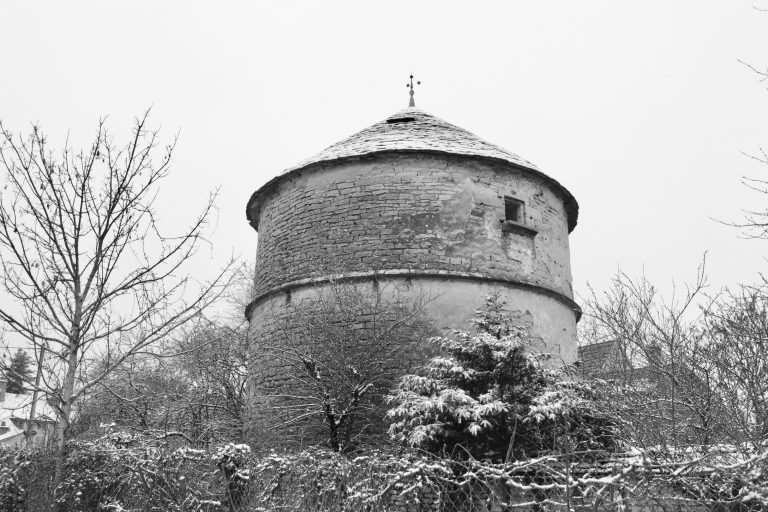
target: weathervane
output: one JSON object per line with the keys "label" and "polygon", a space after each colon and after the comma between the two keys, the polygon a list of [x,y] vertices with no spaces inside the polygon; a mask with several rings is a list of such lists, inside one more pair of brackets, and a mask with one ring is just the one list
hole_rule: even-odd
{"label": "weathervane", "polygon": [[[414,91],[413,76],[411,73],[410,78],[410,83],[405,85],[410,89],[409,93],[410,95],[409,107],[415,107],[414,95]],[[420,85],[421,83],[420,81],[416,81],[417,85]]]}

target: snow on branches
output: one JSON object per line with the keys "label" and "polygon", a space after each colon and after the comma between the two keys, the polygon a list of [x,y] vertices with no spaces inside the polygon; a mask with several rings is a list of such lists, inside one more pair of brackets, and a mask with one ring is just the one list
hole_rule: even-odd
{"label": "snow on branches", "polygon": [[430,340],[441,349],[443,355],[431,359],[418,375],[405,375],[388,397],[391,408],[387,415],[392,421],[389,432],[397,441],[435,453],[462,454],[481,459],[506,460],[574,449],[612,451],[617,447],[618,420],[599,410],[596,404],[600,397],[599,384],[574,380],[571,370],[550,364],[551,355],[531,351],[534,340],[526,328],[514,324],[501,297],[492,294],[472,318],[474,332],[457,331],[450,337],[437,337]]}

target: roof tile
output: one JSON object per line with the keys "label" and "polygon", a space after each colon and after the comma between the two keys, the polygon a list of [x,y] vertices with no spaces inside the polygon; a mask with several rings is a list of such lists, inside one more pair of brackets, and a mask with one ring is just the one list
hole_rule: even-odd
{"label": "roof tile", "polygon": [[[286,170],[282,174],[316,163],[384,151],[397,150],[409,150],[432,151],[496,158],[530,169],[538,170],[534,164],[500,147],[485,141],[468,131],[443,120],[415,107],[409,107],[332,145],[319,153]],[[404,120],[412,117],[413,121],[390,122],[394,120]]]}

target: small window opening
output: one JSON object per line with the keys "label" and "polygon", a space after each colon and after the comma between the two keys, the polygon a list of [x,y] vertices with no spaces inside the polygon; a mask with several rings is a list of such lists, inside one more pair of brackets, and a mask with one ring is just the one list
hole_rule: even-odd
{"label": "small window opening", "polygon": [[519,223],[523,223],[524,219],[524,203],[516,199],[509,197],[504,197],[505,213],[505,220],[514,222]]}
{"label": "small window opening", "polygon": [[414,117],[401,117],[399,118],[391,118],[386,121],[389,124],[404,123],[416,121]]}

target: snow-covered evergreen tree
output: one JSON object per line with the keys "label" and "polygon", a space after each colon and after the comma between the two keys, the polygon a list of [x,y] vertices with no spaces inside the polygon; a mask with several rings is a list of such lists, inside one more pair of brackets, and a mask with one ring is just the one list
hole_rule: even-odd
{"label": "snow-covered evergreen tree", "polygon": [[18,349],[11,358],[10,362],[5,369],[5,377],[7,381],[7,393],[21,394],[25,393],[25,382],[29,380],[31,375],[30,364],[30,358],[26,352],[22,349]]}
{"label": "snow-covered evergreen tree", "polygon": [[395,439],[408,445],[457,457],[469,455],[477,459],[508,460],[555,452],[614,450],[617,442],[618,421],[610,415],[600,411],[595,402],[599,397],[599,384],[576,380],[568,368],[561,368],[549,363],[550,355],[529,351],[534,341],[526,328],[514,324],[505,307],[505,302],[497,295],[490,295],[471,320],[476,332],[455,331],[452,336],[433,338],[432,342],[440,347],[443,355],[431,359],[420,374],[405,375],[387,399],[393,406],[387,415],[391,420],[390,433]]}

